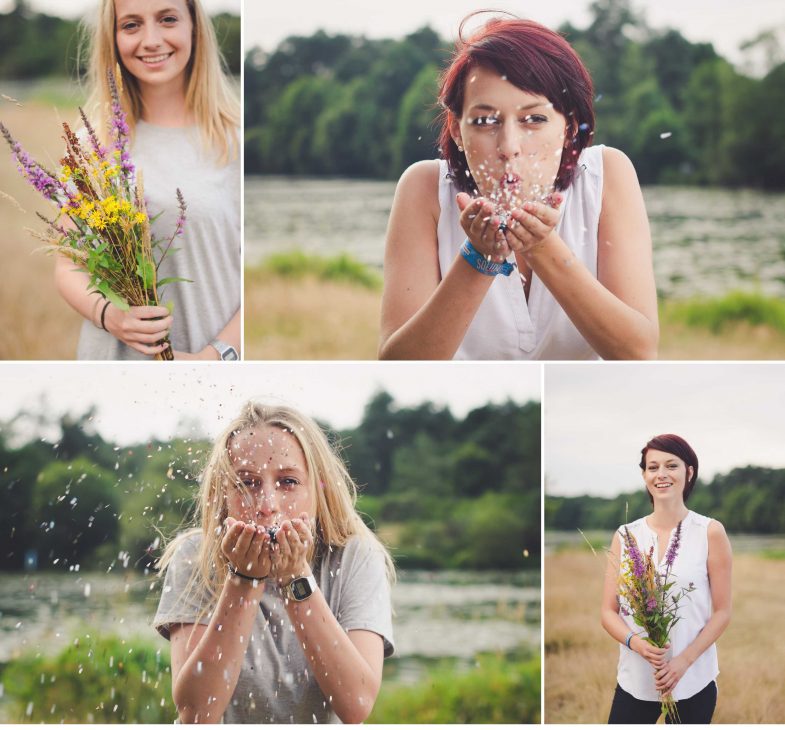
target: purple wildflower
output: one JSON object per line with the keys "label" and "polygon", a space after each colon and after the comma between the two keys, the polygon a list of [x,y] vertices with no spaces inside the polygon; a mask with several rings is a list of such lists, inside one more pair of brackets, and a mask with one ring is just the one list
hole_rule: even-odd
{"label": "purple wildflower", "polygon": [[88,119],[85,113],[81,107],[79,107],[79,111],[81,119],[91,143],[93,150],[101,161],[106,160],[107,153],[104,147],[100,143],[94,128]]}
{"label": "purple wildflower", "polygon": [[107,73],[109,88],[112,101],[111,129],[113,137],[113,146],[115,151],[119,152],[121,169],[122,173],[130,178],[133,174],[135,169],[128,149],[128,139],[130,131],[127,122],[125,112],[123,111],[114,74],[110,68]]}
{"label": "purple wildflower", "polygon": [[646,605],[647,610],[652,613],[656,607],[657,603],[656,598],[652,597],[647,600]]}
{"label": "purple wildflower", "polygon": [[677,526],[674,536],[668,549],[665,558],[668,569],[672,568],[680,546],[680,538],[682,521],[680,521]]}
{"label": "purple wildflower", "polygon": [[182,235],[186,218],[185,212],[187,207],[179,187],[176,191],[179,209],[179,215],[176,223],[175,236]]}
{"label": "purple wildflower", "polygon": [[36,190],[49,200],[54,200],[58,191],[61,187],[52,175],[36,162],[11,135],[6,127],[0,122],[0,131],[12,150],[13,154],[16,159],[20,173],[25,177]]}
{"label": "purple wildflower", "polygon": [[645,566],[643,557],[641,554],[636,541],[625,525],[624,532],[624,539],[628,554],[633,564],[633,574],[638,578],[642,577],[645,572]]}

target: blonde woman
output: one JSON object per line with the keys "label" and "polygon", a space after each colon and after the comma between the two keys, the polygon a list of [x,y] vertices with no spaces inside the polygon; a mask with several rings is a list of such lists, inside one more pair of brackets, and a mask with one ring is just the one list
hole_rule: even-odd
{"label": "blonde woman", "polygon": [[296,723],[365,721],[380,689],[383,659],[393,653],[390,595],[394,572],[390,556],[354,510],[357,488],[316,422],[289,408],[250,403],[218,439],[203,475],[195,528],[179,535],[166,549],[159,566],[166,571],[163,592],[153,626],[171,642],[173,698],[182,722],[243,722]]}
{"label": "blonde woman", "polygon": [[84,318],[77,353],[79,359],[145,359],[167,349],[160,341],[169,334],[176,359],[238,359],[240,346],[240,216],[239,101],[224,72],[212,24],[199,0],[101,0],[90,42],[91,105],[96,120],[105,118],[110,102],[106,70],[119,66],[124,90],[123,100],[132,138],[131,161],[142,172],[145,194],[153,221],[153,236],[165,240],[178,225],[177,188],[182,191],[187,207],[187,220],[176,246],[179,250],[163,259],[158,276],[190,279],[167,288],[164,297],[175,305],[171,314],[165,307],[133,307],[126,313],[88,288],[89,276],[64,257],[58,257],[55,272],[56,286],[66,302]]}

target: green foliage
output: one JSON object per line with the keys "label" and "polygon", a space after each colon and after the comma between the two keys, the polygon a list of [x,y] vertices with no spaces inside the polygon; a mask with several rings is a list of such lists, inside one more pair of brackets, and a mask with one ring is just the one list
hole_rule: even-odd
{"label": "green foliage", "polygon": [[381,276],[377,271],[354,259],[351,255],[344,253],[329,257],[324,257],[300,251],[288,251],[270,255],[262,264],[263,269],[275,275],[296,279],[309,275],[315,276],[319,279],[325,281],[340,281],[359,285],[367,289],[376,290],[381,289]]}
{"label": "green foliage", "polygon": [[[688,506],[696,512],[709,515],[723,523],[727,531],[732,533],[777,534],[785,533],[785,470],[751,466],[731,470],[727,475],[716,475],[708,485],[699,481],[689,499]],[[651,509],[648,496],[642,488],[635,492],[619,495],[611,499],[591,496],[567,497],[545,497],[545,526],[551,530],[613,530],[621,524],[632,521],[648,513]]]}
{"label": "green foliage", "polygon": [[[584,60],[592,76],[596,93],[596,142],[619,147],[631,157],[642,182],[755,186],[773,189],[785,189],[785,64],[772,68],[763,80],[747,78],[718,56],[711,44],[689,42],[677,29],[653,30],[629,0],[598,0],[590,5],[591,21],[582,30],[566,22],[560,29]],[[331,175],[395,178],[412,162],[437,155],[437,74],[445,66],[448,44],[427,27],[398,40],[373,40],[318,32],[311,37],[289,37],[269,56],[254,48],[246,57],[246,169],[249,173]],[[320,108],[308,116],[286,102],[289,94],[301,84],[322,88]],[[291,147],[280,135],[282,130],[300,146]]]}
{"label": "green foliage", "polygon": [[12,722],[55,723],[170,723],[177,717],[171,696],[170,662],[167,649],[163,651],[150,642],[136,640],[128,641],[116,636],[93,636],[85,634],[56,656],[27,655],[8,662],[0,678],[10,706]]}
{"label": "green foliage", "polygon": [[477,658],[477,668],[465,674],[457,674],[449,668],[436,668],[414,687],[399,687],[383,684],[380,695],[367,722],[382,724],[408,723],[413,724],[457,724],[492,723],[535,724],[540,722],[540,657],[528,660],[509,661],[490,655],[482,655]]}
{"label": "green foliage", "polygon": [[763,325],[780,332],[785,332],[785,302],[759,293],[740,291],[733,291],[720,298],[714,299],[693,299],[669,302],[665,305],[663,313],[665,320],[674,323],[683,323],[691,327],[705,328],[716,334],[721,332],[728,325],[745,322],[754,326]]}

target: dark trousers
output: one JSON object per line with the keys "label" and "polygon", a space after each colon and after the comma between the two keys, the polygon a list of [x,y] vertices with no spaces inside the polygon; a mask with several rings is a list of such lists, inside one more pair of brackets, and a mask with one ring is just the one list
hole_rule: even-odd
{"label": "dark trousers", "polygon": [[[660,703],[655,701],[646,701],[635,698],[617,685],[614,696],[608,724],[652,724],[656,723],[661,713]],[[716,682],[712,681],[694,696],[677,702],[677,710],[680,724],[706,724],[710,723],[716,706],[717,694]],[[665,720],[667,724],[674,724],[669,715]]]}

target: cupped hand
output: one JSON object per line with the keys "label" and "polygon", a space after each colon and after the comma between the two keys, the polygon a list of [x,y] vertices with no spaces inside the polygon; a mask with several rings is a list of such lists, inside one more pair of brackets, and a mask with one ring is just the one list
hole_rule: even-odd
{"label": "cupped hand", "polygon": [[130,307],[128,311],[123,311],[113,304],[109,302],[104,313],[103,323],[107,331],[123,343],[144,355],[153,356],[164,351],[169,347],[168,343],[159,344],[168,335],[173,319],[167,307],[154,306]]}
{"label": "cupped hand", "polygon": [[548,197],[548,204],[537,202],[526,202],[522,208],[515,208],[510,214],[505,235],[506,242],[511,250],[525,254],[543,245],[558,223],[559,217],[559,208],[564,198],[560,194],[556,193]]}
{"label": "cupped hand", "polygon": [[662,667],[655,672],[655,685],[658,691],[664,694],[671,693],[685,673],[690,665],[688,661],[683,655],[679,655],[664,663]]}
{"label": "cupped hand", "polygon": [[666,664],[665,655],[668,650],[669,645],[663,648],[654,646],[644,639],[638,636],[634,636],[630,642],[630,648],[632,649],[653,666],[657,671]]}
{"label": "cupped hand", "polygon": [[236,571],[244,575],[261,580],[267,579],[271,572],[272,557],[270,547],[270,537],[265,528],[240,521],[227,517],[225,523],[225,533],[221,543],[221,550],[223,554]]}
{"label": "cupped hand", "polygon": [[301,513],[300,517],[282,522],[276,534],[276,541],[273,546],[271,576],[282,585],[286,585],[295,578],[310,575],[310,568],[307,557],[309,548],[313,542],[313,538],[310,519],[306,513]]}
{"label": "cupped hand", "polygon": [[461,212],[459,221],[462,228],[475,249],[486,257],[497,263],[502,263],[512,252],[503,234],[499,229],[502,221],[500,217],[494,213],[494,207],[487,199],[480,197],[472,199],[467,193],[459,193],[455,199]]}

